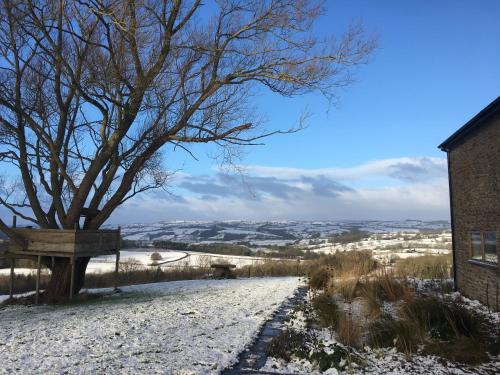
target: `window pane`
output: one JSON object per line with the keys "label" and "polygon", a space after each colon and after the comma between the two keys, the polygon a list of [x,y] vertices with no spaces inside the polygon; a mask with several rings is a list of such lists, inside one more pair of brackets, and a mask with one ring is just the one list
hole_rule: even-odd
{"label": "window pane", "polygon": [[485,260],[489,262],[490,262],[498,263],[497,250],[496,237],[496,233],[492,231],[488,231],[490,232],[484,232],[484,238],[485,256]]}
{"label": "window pane", "polygon": [[483,260],[483,258],[481,248],[481,236],[480,232],[471,232],[471,245],[472,259],[474,259]]}

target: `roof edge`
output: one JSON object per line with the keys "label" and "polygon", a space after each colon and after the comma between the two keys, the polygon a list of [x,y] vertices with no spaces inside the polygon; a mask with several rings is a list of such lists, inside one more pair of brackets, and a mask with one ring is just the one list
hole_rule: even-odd
{"label": "roof edge", "polygon": [[445,152],[449,151],[453,144],[460,140],[466,135],[474,130],[479,126],[487,119],[496,113],[500,110],[500,95],[488,105],[454,133],[438,146],[438,148]]}

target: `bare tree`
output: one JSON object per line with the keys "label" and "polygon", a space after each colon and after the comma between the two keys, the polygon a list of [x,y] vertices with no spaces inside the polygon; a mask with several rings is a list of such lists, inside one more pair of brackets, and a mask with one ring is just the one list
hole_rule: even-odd
{"label": "bare tree", "polygon": [[[266,87],[279,95],[292,96],[318,90],[329,98],[338,87],[349,83],[351,68],[364,62],[374,46],[373,40],[365,37],[361,27],[353,26],[338,38],[317,39],[311,31],[313,23],[323,11],[321,2],[309,0],[220,0],[203,2],[199,0],[2,0],[0,10],[0,160],[4,165],[0,191],[0,204],[22,218],[42,228],[67,228],[98,229],[119,205],[138,194],[164,185],[168,175],[161,165],[171,146],[189,150],[189,144],[213,142],[222,147],[253,144],[268,134],[254,122],[248,99],[257,86]],[[69,289],[69,264],[61,258],[55,264],[46,294],[52,297],[66,295]],[[76,266],[75,294],[82,288],[88,258],[81,258]],[[0,228],[15,241],[20,241],[4,222],[0,220]],[[80,220],[84,207],[96,214]]]}

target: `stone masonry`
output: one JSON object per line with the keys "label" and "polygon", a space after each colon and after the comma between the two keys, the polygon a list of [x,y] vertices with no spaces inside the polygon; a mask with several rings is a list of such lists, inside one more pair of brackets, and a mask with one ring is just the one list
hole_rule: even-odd
{"label": "stone masonry", "polygon": [[[483,123],[467,133],[449,147],[448,152],[451,202],[452,210],[454,250],[457,288],[464,295],[470,298],[479,300],[493,309],[498,309],[500,305],[500,255],[499,251],[500,233],[500,111],[496,111],[494,115],[487,118]],[[497,256],[498,260],[496,264],[470,260],[470,231],[496,231],[497,249]]]}

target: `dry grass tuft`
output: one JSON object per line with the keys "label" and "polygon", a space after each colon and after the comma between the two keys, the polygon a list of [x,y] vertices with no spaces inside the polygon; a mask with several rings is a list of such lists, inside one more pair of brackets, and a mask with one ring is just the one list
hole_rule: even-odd
{"label": "dry grass tuft", "polygon": [[352,314],[349,312],[340,312],[338,315],[338,319],[336,327],[336,332],[339,340],[345,345],[352,347],[357,348],[361,346],[361,328],[357,321],[354,320]]}

